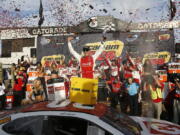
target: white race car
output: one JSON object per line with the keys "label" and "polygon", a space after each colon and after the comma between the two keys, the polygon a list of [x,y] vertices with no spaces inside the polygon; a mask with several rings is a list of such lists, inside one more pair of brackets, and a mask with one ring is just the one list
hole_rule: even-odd
{"label": "white race car", "polygon": [[98,102],[94,107],[90,108],[78,108],[73,106],[75,105],[71,103],[66,106],[62,107],[50,107],[48,102],[42,102],[40,103],[34,104],[15,111],[6,111],[0,112],[0,135],[125,135],[147,135],[151,134],[164,135],[180,135],[180,126],[166,121],[147,118],[137,117],[130,117],[124,114],[118,112],[104,104]]}

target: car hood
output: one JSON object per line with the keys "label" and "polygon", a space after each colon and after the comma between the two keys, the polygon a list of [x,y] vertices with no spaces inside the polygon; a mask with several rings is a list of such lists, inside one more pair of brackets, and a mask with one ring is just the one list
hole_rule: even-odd
{"label": "car hood", "polygon": [[162,120],[159,120],[151,118],[139,117],[131,116],[131,118],[135,120],[135,121],[139,123],[143,130],[142,129],[142,134],[146,135],[149,134],[167,135],[180,135],[180,125],[178,125],[174,123]]}

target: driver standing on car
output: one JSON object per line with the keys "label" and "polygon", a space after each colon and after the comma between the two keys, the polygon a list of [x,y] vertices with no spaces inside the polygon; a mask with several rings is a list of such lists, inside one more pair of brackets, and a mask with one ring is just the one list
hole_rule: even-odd
{"label": "driver standing on car", "polygon": [[94,72],[95,62],[96,60],[103,51],[104,49],[104,45],[101,45],[99,49],[96,51],[94,55],[90,55],[89,53],[90,49],[89,47],[83,47],[83,54],[82,56],[77,53],[73,48],[71,42],[72,39],[73,41],[73,37],[68,37],[68,45],[70,52],[78,61],[80,63],[81,75],[82,78],[94,78]]}

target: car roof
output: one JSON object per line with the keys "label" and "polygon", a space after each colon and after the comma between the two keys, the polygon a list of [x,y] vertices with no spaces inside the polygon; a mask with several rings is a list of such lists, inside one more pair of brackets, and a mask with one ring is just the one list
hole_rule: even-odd
{"label": "car roof", "polygon": [[76,112],[85,113],[93,115],[100,117],[104,115],[106,112],[108,108],[108,106],[106,104],[100,103],[95,104],[93,109],[85,109],[77,108],[73,106],[73,103],[71,103],[68,105],[64,107],[48,107],[48,105],[50,102],[45,101],[47,102],[42,102],[38,103],[25,107],[19,111],[22,112],[30,112],[45,111],[61,111]]}

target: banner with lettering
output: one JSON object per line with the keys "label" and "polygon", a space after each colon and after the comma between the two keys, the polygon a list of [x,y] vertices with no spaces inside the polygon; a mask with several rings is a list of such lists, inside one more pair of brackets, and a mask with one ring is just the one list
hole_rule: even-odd
{"label": "banner with lettering", "polygon": [[[124,52],[128,52],[132,57],[138,57],[136,56],[144,57],[145,54],[149,54],[153,52],[162,52],[166,51],[172,53],[170,54],[174,54],[175,50],[174,41],[173,31],[169,30],[168,31],[140,32],[110,32],[105,35],[107,37],[105,50],[101,56],[105,56],[111,59],[116,56],[116,57],[121,56],[123,61],[126,57],[126,53]],[[69,50],[67,42],[67,38],[72,35],[58,35],[60,36],[55,35],[57,36],[38,36],[37,49],[37,57],[39,61],[44,56],[48,56],[61,54],[65,56],[66,58],[66,63],[72,56]],[[75,40],[72,41],[72,46],[76,52],[80,54],[82,53],[82,49],[84,45],[90,46],[91,50],[92,50],[91,53],[94,53],[99,47],[102,40],[102,33],[93,33],[89,32],[91,33],[78,33],[76,36]],[[163,59],[162,58],[164,55],[155,54],[159,56],[158,61],[156,57],[155,57],[154,61],[157,61],[154,63],[163,63]],[[166,56],[169,57],[169,54]]]}
{"label": "banner with lettering", "polygon": [[164,52],[158,52],[145,54],[143,60],[143,64],[145,60],[148,59],[150,60],[152,64],[160,65],[166,63],[168,63],[169,62],[171,57],[171,53],[166,51],[162,51]]}
{"label": "banner with lettering", "polygon": [[41,63],[44,67],[48,67],[52,65],[53,63],[57,65],[62,63],[62,62],[65,58],[65,56],[63,55],[53,55],[51,56],[46,56],[42,57],[41,62]]}
{"label": "banner with lettering", "polygon": [[[110,59],[114,59],[112,58],[121,56],[122,51],[124,46],[124,43],[122,41],[116,40],[112,40],[114,41],[107,41],[104,43],[105,47],[105,51],[102,53],[98,59],[98,60],[102,60],[105,58],[103,57]],[[99,48],[101,44],[101,42],[97,42],[93,43],[87,43],[85,46],[91,47],[90,48],[91,51],[89,52],[93,55]]]}

